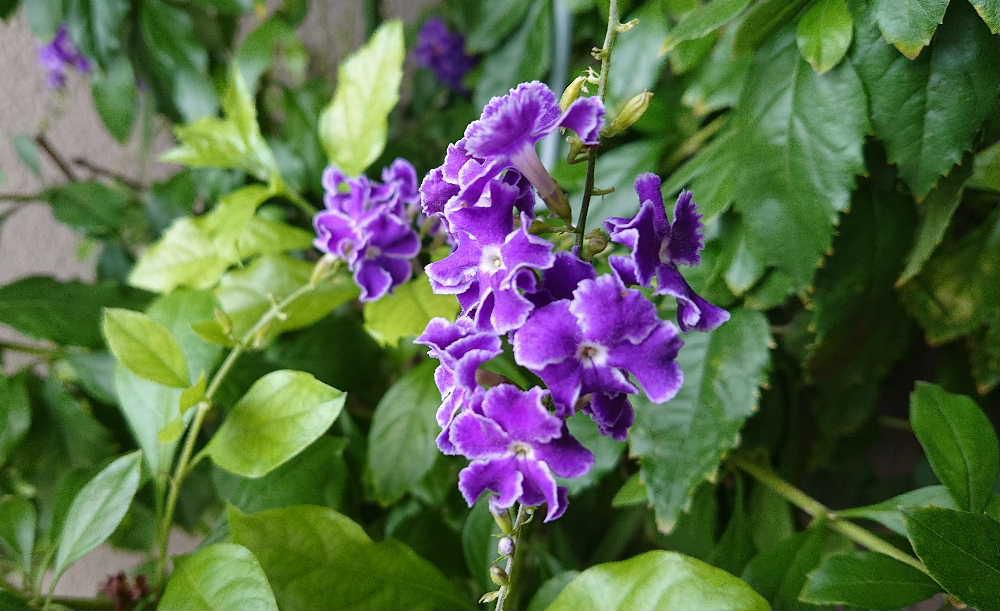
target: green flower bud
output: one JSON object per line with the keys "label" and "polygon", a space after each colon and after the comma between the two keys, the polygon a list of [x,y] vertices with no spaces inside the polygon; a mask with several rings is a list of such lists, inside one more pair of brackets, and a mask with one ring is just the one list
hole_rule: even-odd
{"label": "green flower bud", "polygon": [[614,136],[623,132],[637,122],[647,110],[653,95],[651,91],[645,91],[629,99],[621,110],[604,131],[603,135],[609,137]]}
{"label": "green flower bud", "polygon": [[577,99],[578,99],[582,90],[588,79],[586,76],[579,76],[572,81],[566,88],[562,94],[560,100],[560,108],[564,111]]}
{"label": "green flower bud", "polygon": [[513,525],[508,511],[504,511],[496,512],[490,511],[496,523],[504,534],[510,535],[513,531]]}
{"label": "green flower bud", "polygon": [[493,583],[499,586],[505,586],[509,584],[509,577],[505,570],[498,566],[492,565],[490,568],[490,578]]}

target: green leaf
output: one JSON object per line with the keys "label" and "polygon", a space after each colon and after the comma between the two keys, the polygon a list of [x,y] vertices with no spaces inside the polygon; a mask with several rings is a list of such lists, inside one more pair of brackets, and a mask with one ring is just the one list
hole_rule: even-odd
{"label": "green leaf", "polygon": [[61,222],[94,237],[106,237],[115,233],[121,227],[129,202],[129,197],[122,191],[94,181],[88,182],[71,182],[50,190],[48,194],[54,215]]}
{"label": "green leaf", "polygon": [[181,347],[168,329],[145,314],[129,310],[108,307],[105,311],[103,330],[110,349],[117,359],[133,372],[147,379],[169,386],[185,389],[190,383],[187,363]]}
{"label": "green leaf", "polygon": [[990,500],[1000,471],[1000,446],[991,422],[974,401],[964,395],[952,394],[933,384],[919,382],[911,396],[910,420],[915,434],[923,447],[933,470],[961,508],[975,512],[982,512]]}
{"label": "green leaf", "polygon": [[217,465],[235,474],[251,478],[262,477],[300,453],[327,430],[340,413],[345,399],[344,393],[317,380],[307,373],[288,370],[279,370],[268,374],[258,380],[231,410],[205,450]]}
{"label": "green leaf", "polygon": [[282,18],[271,18],[247,35],[236,54],[236,60],[247,86],[247,90],[251,92],[256,91],[260,77],[274,65],[279,57],[284,56],[286,64],[294,77],[301,78],[308,55],[294,28]]}
{"label": "green leaf", "polygon": [[737,17],[749,4],[749,0],[712,0],[686,14],[676,26],[670,30],[667,37],[662,46],[662,53],[666,53],[672,50],[681,42],[701,38],[711,33]]}
{"label": "green leaf", "polygon": [[968,180],[967,186],[1000,193],[1000,142],[999,142],[977,153],[974,159],[972,176]]}
{"label": "green leaf", "polygon": [[904,55],[911,60],[917,58],[923,48],[929,44],[936,29],[942,22],[950,0],[875,0],[874,4],[875,16],[883,37],[892,44]]}
{"label": "green leaf", "polygon": [[630,454],[639,459],[641,476],[647,487],[660,530],[669,532],[690,502],[690,497],[701,482],[716,472],[722,457],[738,443],[740,427],[757,408],[758,389],[764,382],[769,360],[768,347],[771,341],[767,320],[762,314],[747,310],[734,310],[730,320],[716,331],[688,335],[678,359],[686,379],[680,391],[666,410],[636,396],[637,419],[630,441]]}
{"label": "green leaf", "polygon": [[33,276],[0,287],[0,321],[30,336],[49,340],[62,345],[74,345],[88,347],[98,347],[103,345],[100,324],[102,310],[107,307],[142,308],[149,300],[148,294],[109,282],[90,284],[74,281],[62,282],[49,277]]}
{"label": "green leaf", "polygon": [[971,362],[971,371],[979,393],[986,396],[1000,381],[1000,307],[998,307],[994,317],[983,332],[979,335],[970,339],[970,344],[969,358]]}
{"label": "green leaf", "polygon": [[625,102],[640,92],[653,89],[657,80],[662,73],[664,55],[649,51],[661,46],[668,33],[668,27],[660,12],[660,7],[655,4],[647,4],[624,20],[639,19],[638,24],[625,35],[618,38],[611,59],[609,74],[616,75],[608,81],[606,105],[609,111],[607,119],[616,116]]}
{"label": "green leaf", "polygon": [[755,485],[751,492],[748,513],[751,535],[755,549],[761,552],[769,550],[795,533],[795,527],[790,503],[767,486]]}
{"label": "green leaf", "polygon": [[802,601],[823,605],[844,605],[869,609],[895,609],[909,606],[931,597],[940,591],[940,587],[929,577],[911,566],[879,553],[853,551],[828,556],[817,569],[810,573],[801,594]]}
{"label": "green leaf", "polygon": [[8,458],[24,438],[30,427],[32,412],[25,382],[25,375],[20,375],[10,378],[0,375],[0,465],[6,464]]}
{"label": "green leaf", "polygon": [[779,541],[769,550],[761,552],[748,563],[741,577],[759,593],[768,599],[776,609],[799,609],[803,607],[799,600],[799,594],[806,581],[807,574],[819,565],[824,556],[836,550],[849,549],[851,544],[819,523],[802,532],[796,533],[791,536]]}
{"label": "green leaf", "polygon": [[1000,524],[988,516],[947,509],[930,507],[905,511],[908,536],[913,548],[934,579],[949,592],[968,605],[984,610],[997,609],[1000,598],[1000,556],[996,553],[1000,546]]}
{"label": "green leaf", "polygon": [[[607,195],[595,197],[591,203],[594,210],[600,210],[600,214],[595,213],[588,216],[587,230],[599,228],[604,218],[617,215],[629,217],[635,214],[638,204],[634,189],[635,176],[656,163],[664,149],[660,142],[651,140],[639,140],[616,148],[608,153],[601,155],[596,174],[596,183],[606,188],[614,187],[615,191]],[[583,184],[582,181],[570,196],[575,219],[579,216],[579,203],[582,199]]]}
{"label": "green leaf", "polygon": [[[265,255],[253,261],[248,267],[229,272],[222,279],[217,290],[217,296],[222,308],[231,320],[235,337],[241,337],[273,306],[273,301],[280,301],[310,281],[314,264],[287,256]],[[283,332],[309,326],[326,316],[337,307],[356,298],[358,290],[351,277],[345,273],[340,273],[322,282],[316,289],[301,297],[285,309],[285,318],[274,322],[266,333],[266,337],[273,337]]]}
{"label": "green leaf", "polygon": [[493,96],[502,95],[519,83],[540,78],[548,71],[551,60],[551,48],[552,31],[551,8],[547,1],[530,2],[530,7],[519,23],[519,28],[500,48],[496,49],[485,58],[482,65],[482,75],[476,85],[473,99],[476,106],[483,107]]}
{"label": "green leaf", "polygon": [[117,56],[104,71],[96,73],[92,81],[92,95],[95,107],[105,126],[115,139],[123,143],[128,141],[138,112],[138,91],[131,63],[126,56]]}
{"label": "green leaf", "polygon": [[114,54],[120,50],[125,34],[122,27],[130,8],[129,0],[110,0],[95,3],[84,0],[67,0],[65,8],[70,32],[75,43],[84,55],[104,66],[110,63]]}
{"label": "green leaf", "polygon": [[232,508],[228,514],[233,541],[249,548],[259,560],[275,593],[280,608],[289,609],[424,609],[435,608],[464,609],[472,606],[437,569],[406,546],[393,540],[374,543],[359,525],[335,511],[314,506],[300,506],[245,515]]}
{"label": "green leaf", "polygon": [[618,508],[648,503],[648,493],[645,485],[642,481],[639,473],[633,473],[625,482],[614,496],[611,503],[612,507]]}
{"label": "green leaf", "polygon": [[434,380],[435,361],[426,360],[397,381],[383,396],[375,411],[369,435],[367,463],[371,476],[376,498],[385,505],[393,503],[424,478],[434,464],[438,454],[435,441],[438,431],[435,413],[441,402],[441,397]]}
{"label": "green leaf", "polygon": [[202,400],[205,394],[207,379],[203,370],[192,385],[182,391],[179,400],[179,405],[180,415],[184,415],[185,412]]}
{"label": "green leaf", "polygon": [[624,561],[600,564],[586,570],[568,584],[546,611],[567,611],[585,609],[640,609],[653,610],[700,609],[754,611],[771,609],[768,603],[744,582],[728,573],[700,561],[673,552],[651,551]]}
{"label": "green leaf", "polygon": [[966,161],[954,169],[946,178],[939,182],[922,203],[922,216],[917,231],[916,240],[907,258],[905,267],[896,282],[897,287],[902,286],[918,274],[943,238],[953,215],[961,200],[966,181],[972,172],[972,164]]}
{"label": "green leaf", "polygon": [[549,607],[567,585],[581,573],[575,570],[570,570],[559,573],[542,583],[532,597],[527,608],[528,611],[543,611]]}
{"label": "green leaf", "polygon": [[471,53],[480,53],[492,50],[520,24],[524,22],[525,16],[532,3],[532,0],[511,0],[502,4],[486,2],[469,3],[468,8],[478,11],[468,20],[471,26],[466,34],[466,45]]}
{"label": "green leaf", "polygon": [[26,575],[31,574],[32,566],[32,556],[34,548],[37,514],[34,504],[29,500],[15,496],[10,496],[0,499],[0,541],[9,555]]}
{"label": "green leaf", "polygon": [[[954,2],[932,47],[914,62],[899,55],[881,39],[867,4],[855,0],[853,6],[857,28],[852,59],[870,97],[871,117],[875,133],[886,145],[889,161],[898,166],[902,178],[919,199],[927,195],[940,177],[961,160],[965,151],[969,149],[982,123],[992,113],[1000,84],[1000,66],[990,34],[965,2]],[[895,12],[900,7],[916,4],[916,0],[888,0],[881,3],[885,10]]]}
{"label": "green leaf", "polygon": [[663,186],[663,192],[669,196],[674,196],[684,189],[689,189],[696,193],[699,211],[707,222],[725,212],[734,199],[734,181],[732,177],[738,168],[734,158],[738,133],[734,130],[728,129],[715,138],[672,174]]}
{"label": "green leaf", "polygon": [[404,55],[403,29],[401,22],[395,20],[383,23],[372,35],[368,42],[344,61],[338,71],[337,88],[332,100],[320,115],[319,126],[320,139],[331,163],[339,167],[349,175],[359,175],[384,151],[388,126],[388,116],[398,101]]}
{"label": "green leaf", "polygon": [[461,535],[463,553],[469,573],[475,577],[480,588],[488,590],[494,587],[490,579],[489,568],[491,562],[498,556],[497,545],[501,532],[492,515],[489,506],[489,500],[484,497],[479,499],[466,516]]}
{"label": "green leaf", "polygon": [[575,495],[599,483],[605,475],[614,470],[618,465],[626,444],[601,434],[589,416],[579,413],[567,418],[566,423],[572,436],[590,450],[595,455],[595,461],[591,469],[584,476],[562,480],[558,483],[567,487],[570,495]]}
{"label": "green leaf", "polygon": [[1000,34],[1000,0],[970,0],[976,11],[987,25],[993,34]]}
{"label": "green leaf", "polygon": [[929,506],[935,506],[950,509],[959,509],[945,486],[936,485],[916,489],[875,504],[849,509],[837,510],[837,515],[846,518],[861,518],[873,520],[879,523],[900,535],[906,536],[906,529],[903,511],[908,508],[917,508]]}
{"label": "green leaf", "polygon": [[736,29],[733,43],[735,52],[744,53],[756,50],[762,43],[770,38],[772,33],[788,22],[798,11],[806,0],[762,0],[755,2],[740,21]]}
{"label": "green leaf", "polygon": [[848,8],[847,0],[821,0],[810,7],[800,20],[797,27],[797,44],[800,52],[818,74],[825,73],[837,65],[842,59],[850,46],[853,35],[853,18]]}
{"label": "green leaf", "polygon": [[364,307],[365,327],[378,342],[385,346],[395,346],[402,338],[415,336],[422,333],[428,322],[435,317],[453,319],[458,309],[457,301],[450,295],[438,295],[434,293],[426,277],[422,275],[407,283],[395,288],[393,292],[377,301],[366,303]]}
{"label": "green leaf", "polygon": [[236,609],[248,611],[277,611],[278,607],[261,565],[250,551],[239,545],[228,543],[217,543],[200,549],[194,554],[182,560],[171,576],[157,608],[162,611],[187,611],[193,609],[225,611]]}
{"label": "green leaf", "polygon": [[203,232],[210,237],[217,253],[229,262],[236,262],[247,256],[240,251],[238,242],[253,218],[256,211],[273,193],[271,189],[258,184],[251,184],[226,194],[211,211],[196,221]]}
{"label": "green leaf", "polygon": [[66,515],[66,520],[61,530],[53,570],[57,580],[67,568],[106,540],[113,532],[125,515],[139,486],[140,479],[141,453],[137,451],[118,458],[102,470],[77,493]]}
{"label": "green leaf", "polygon": [[823,75],[817,75],[799,55],[792,30],[786,28],[756,53],[735,119],[738,168],[734,175],[734,192],[740,194],[735,207],[743,217],[748,250],[762,262],[776,268],[774,275],[786,277],[793,291],[808,287],[818,264],[830,246],[838,213],[847,207],[854,184],[854,176],[864,171],[862,144],[868,128],[867,109],[861,82],[851,65],[845,62]]}
{"label": "green leaf", "polygon": [[22,163],[37,177],[41,177],[41,161],[38,147],[32,138],[23,134],[14,137],[12,141],[16,152]]}
{"label": "green leaf", "polygon": [[242,511],[251,512],[303,504],[326,505],[337,505],[349,476],[343,454],[347,441],[343,438],[337,438],[323,435],[298,455],[261,478],[240,477],[218,468],[213,470],[213,480],[220,497]]}
{"label": "green leaf", "polygon": [[69,364],[76,376],[76,380],[88,395],[102,402],[115,405],[118,401],[113,382],[114,373],[117,366],[117,362],[113,355],[106,351],[84,352],[78,350],[65,354],[65,361]]}
{"label": "green leaf", "polygon": [[140,256],[129,276],[129,283],[134,286],[157,292],[168,292],[179,286],[205,289],[213,287],[231,263],[218,253],[211,239],[195,220],[189,217],[183,217],[175,221],[161,238]]}

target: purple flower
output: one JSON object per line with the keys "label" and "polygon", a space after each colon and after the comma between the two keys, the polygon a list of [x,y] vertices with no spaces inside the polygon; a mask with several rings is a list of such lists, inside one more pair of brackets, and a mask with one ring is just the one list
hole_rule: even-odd
{"label": "purple flower", "polygon": [[89,73],[91,68],[89,60],[76,48],[65,25],[61,25],[51,42],[39,48],[39,58],[40,62],[47,72],[47,76],[50,87],[55,88],[65,87],[67,67],[72,67],[82,73]]}
{"label": "purple flower", "polygon": [[326,193],[324,200],[326,208],[314,217],[314,225],[317,235],[314,245],[322,251],[344,260],[354,274],[355,281],[361,289],[360,301],[372,301],[380,299],[395,287],[409,280],[412,274],[412,260],[420,251],[420,240],[407,216],[407,206],[416,204],[416,172],[408,162],[398,159],[382,173],[386,183],[377,183],[363,176],[351,179],[338,169],[329,167],[324,174],[323,182]]}
{"label": "purple flower", "polygon": [[638,391],[626,375],[631,372],[653,402],[662,403],[673,397],[681,386],[683,375],[675,360],[682,343],[675,325],[658,319],[655,306],[636,289],[627,289],[615,275],[606,274],[595,279],[583,279],[574,291],[572,300],[559,300],[536,310],[514,336],[514,352],[517,362],[539,375],[549,388],[560,414],[566,417],[572,413],[579,398],[587,393],[600,393],[607,396],[597,398],[599,404],[590,406],[590,411],[604,431],[619,431],[624,422],[631,424],[631,407],[618,396]]}
{"label": "purple flower", "polygon": [[527,506],[547,505],[546,521],[555,520],[563,514],[567,506],[567,490],[556,485],[555,476],[579,477],[588,471],[594,462],[593,454],[571,436],[562,420],[546,410],[542,402],[546,392],[536,387],[524,392],[511,385],[500,385],[485,392],[480,413],[470,410],[462,412],[453,422],[450,438],[456,449],[472,461],[459,475],[459,488],[470,507],[484,491],[489,490],[495,493],[490,502],[494,511],[507,509],[518,501]]}
{"label": "purple flower", "polygon": [[457,454],[449,436],[451,425],[457,415],[480,401],[482,392],[477,383],[476,374],[481,365],[502,353],[500,338],[495,335],[477,331],[469,318],[459,318],[454,324],[442,318],[434,318],[428,324],[423,333],[415,342],[429,347],[428,354],[440,362],[435,372],[435,381],[442,397],[442,403],[435,416],[443,431],[436,440],[439,448],[444,454]]}
{"label": "purple flower", "polygon": [[516,186],[493,180],[484,199],[486,205],[463,208],[450,213],[449,220],[457,246],[451,255],[427,266],[426,272],[436,293],[460,295],[464,314],[474,317],[480,329],[491,329],[497,333],[504,333],[515,329],[524,323],[534,306],[521,292],[534,288],[535,278],[532,269],[545,269],[553,264],[552,244],[529,233],[530,219],[522,212],[520,227],[513,228],[513,211],[520,192]]}
{"label": "purple flower", "polygon": [[618,217],[609,218],[605,223],[612,240],[629,247],[632,251],[630,257],[610,257],[608,261],[626,284],[640,284],[650,288],[655,277],[657,284],[656,293],[673,295],[678,301],[678,322],[682,330],[696,329],[702,331],[715,329],[729,319],[729,313],[696,294],[680,273],[678,265],[698,265],[703,244],[701,216],[691,193],[686,190],[679,195],[675,207],[673,225],[667,218],[658,176],[648,173],[640,176],[636,181],[635,187],[641,203],[638,213],[630,219]]}
{"label": "purple flower", "polygon": [[415,55],[421,65],[433,71],[439,80],[452,89],[463,93],[467,92],[462,82],[465,76],[475,65],[475,60],[465,52],[465,39],[461,34],[450,30],[441,18],[432,18],[426,21],[419,34]]}

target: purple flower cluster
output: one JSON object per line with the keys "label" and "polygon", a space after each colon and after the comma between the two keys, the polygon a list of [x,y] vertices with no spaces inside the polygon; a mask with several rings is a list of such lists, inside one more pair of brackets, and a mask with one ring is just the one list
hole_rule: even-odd
{"label": "purple flower cluster", "polygon": [[89,73],[91,69],[90,62],[75,46],[65,25],[61,25],[54,37],[50,42],[39,49],[39,60],[47,73],[47,79],[50,87],[58,89],[64,87],[66,83],[68,68],[73,68],[83,73]]}
{"label": "purple flower cluster", "polygon": [[351,178],[335,167],[330,167],[324,172],[323,179],[325,209],[314,216],[314,225],[317,235],[314,244],[320,250],[346,262],[361,290],[360,301],[375,301],[386,295],[395,287],[408,281],[412,274],[412,261],[420,251],[420,239],[413,227],[412,217],[416,214],[419,200],[416,170],[407,160],[399,159],[383,170],[381,183],[362,176]]}
{"label": "purple flower cluster", "polygon": [[465,39],[460,33],[451,31],[441,18],[431,18],[426,21],[419,34],[415,55],[421,65],[433,71],[439,80],[451,89],[464,93],[466,90],[462,82],[465,76],[475,65],[475,59],[465,52]]}
{"label": "purple flower cluster", "polygon": [[[468,457],[470,463],[459,476],[459,488],[470,506],[484,491],[490,491],[493,511],[507,510],[517,502],[531,506],[547,504],[546,521],[560,517],[567,507],[567,492],[555,479],[582,476],[594,463],[594,455],[570,435],[565,420],[579,410],[590,415],[602,433],[622,441],[636,418],[629,397],[641,389],[654,403],[666,402],[677,393],[684,377],[675,359],[683,343],[675,323],[659,319],[656,306],[633,284],[648,286],[657,278],[656,292],[678,297],[680,327],[710,331],[729,316],[694,293],[677,270],[677,264],[697,264],[702,246],[701,220],[690,194],[683,194],[672,225],[667,219],[657,177],[645,174],[637,183],[641,207],[634,219],[609,219],[610,238],[633,249],[630,255],[613,257],[611,272],[603,273],[575,252],[555,252],[555,245],[531,232],[535,193],[559,188],[538,159],[534,146],[542,136],[561,127],[574,130],[585,144],[597,144],[605,113],[599,98],[582,98],[561,112],[551,90],[539,83],[526,83],[491,101],[459,142],[450,146],[443,165],[427,174],[419,190],[424,213],[440,219],[452,239],[453,253],[425,268],[436,293],[456,295],[463,311],[456,322],[433,319],[417,342],[429,347],[429,354],[440,362],[434,377],[443,399],[437,418],[442,430],[437,443],[443,453]],[[480,368],[503,353],[504,339],[512,345],[515,362],[537,376],[545,384],[525,390],[505,381],[487,388]]]}

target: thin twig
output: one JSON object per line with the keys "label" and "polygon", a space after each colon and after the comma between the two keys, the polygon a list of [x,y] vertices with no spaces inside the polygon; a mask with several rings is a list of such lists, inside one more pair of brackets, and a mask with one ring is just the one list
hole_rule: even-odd
{"label": "thin twig", "polygon": [[93,174],[110,178],[135,191],[140,191],[145,190],[146,186],[139,182],[113,170],[99,165],[85,158],[79,157],[73,158],[73,163],[87,170]]}
{"label": "thin twig", "polygon": [[78,179],[71,167],[62,157],[44,135],[40,133],[35,138],[36,143],[58,167],[67,179],[72,182],[76,182]]}

